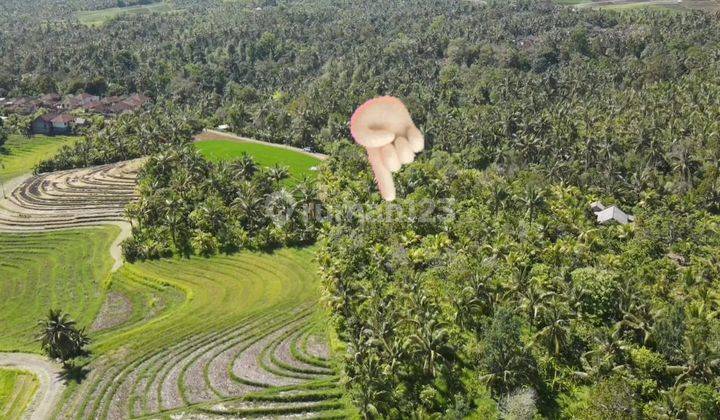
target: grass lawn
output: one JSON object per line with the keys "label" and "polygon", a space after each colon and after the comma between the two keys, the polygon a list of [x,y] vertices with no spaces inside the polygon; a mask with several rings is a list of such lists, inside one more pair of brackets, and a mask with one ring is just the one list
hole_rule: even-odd
{"label": "grass lawn", "polygon": [[31,373],[19,370],[0,368],[0,418],[9,420],[20,419],[22,415],[38,389],[39,383],[38,379]]}
{"label": "grass lawn", "polygon": [[126,7],[119,7],[96,10],[88,11],[83,11],[77,12],[77,19],[83,24],[90,26],[99,26],[116,17],[124,15],[131,15],[154,12],[168,12],[173,10],[173,6],[167,3],[161,2],[151,4]]}
{"label": "grass lawn", "polygon": [[321,161],[311,156],[291,150],[284,149],[256,143],[224,140],[208,140],[194,143],[198,150],[207,158],[212,161],[231,160],[238,158],[245,153],[249,155],[261,166],[271,166],[278,165],[287,167],[291,175],[291,179],[296,182],[305,178],[312,179],[316,177],[317,173],[309,168],[319,166]]}
{"label": "grass lawn", "polygon": [[39,135],[28,138],[18,135],[10,135],[7,142],[0,149],[0,181],[6,181],[26,173],[31,172],[34,166],[42,160],[51,157],[65,144],[70,144],[75,141],[76,137],[59,136],[51,137]]}
{"label": "grass lawn", "polygon": [[41,350],[35,339],[37,321],[51,308],[58,308],[70,313],[81,326],[90,325],[104,298],[103,285],[113,263],[109,251],[110,246],[119,233],[119,227],[110,226],[102,228],[84,229],[32,234],[16,234],[0,233],[0,321],[2,331],[0,338],[0,351],[19,351],[37,353]]}

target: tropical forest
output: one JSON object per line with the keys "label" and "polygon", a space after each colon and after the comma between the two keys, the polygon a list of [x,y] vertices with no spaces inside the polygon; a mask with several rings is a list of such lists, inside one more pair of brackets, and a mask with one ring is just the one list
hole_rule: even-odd
{"label": "tropical forest", "polygon": [[[121,419],[312,418],[335,419],[720,419],[720,0],[164,0],[2,0],[0,11],[0,419]],[[352,126],[373,98],[395,96],[406,108],[425,143],[390,174],[397,198],[381,194],[382,180],[372,151]]]}

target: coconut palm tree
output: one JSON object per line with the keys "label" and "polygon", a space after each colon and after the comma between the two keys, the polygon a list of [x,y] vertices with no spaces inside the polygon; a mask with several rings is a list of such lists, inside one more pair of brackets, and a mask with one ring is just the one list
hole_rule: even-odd
{"label": "coconut palm tree", "polygon": [[245,153],[243,153],[240,158],[231,162],[230,167],[233,174],[238,180],[243,180],[251,178],[255,173],[259,169],[257,165],[251,157]]}
{"label": "coconut palm tree", "polygon": [[686,144],[681,144],[676,147],[671,156],[673,169],[681,174],[684,182],[688,184],[692,184],[694,174],[700,166],[700,162],[695,157],[690,146]]}
{"label": "coconut palm tree", "polygon": [[554,355],[559,355],[563,346],[568,342],[570,335],[570,323],[569,312],[563,303],[555,295],[542,311],[542,317],[541,325],[545,324],[533,337],[533,343],[543,341]]}
{"label": "coconut palm tree", "polygon": [[38,339],[41,343],[42,350],[50,357],[54,359],[59,359],[66,368],[70,360],[82,355],[85,353],[84,347],[90,343],[90,341],[83,329],[77,329],[75,321],[72,320],[68,314],[64,313],[60,310],[55,310],[51,309],[46,318],[39,321],[39,332]]}
{"label": "coconut palm tree", "polygon": [[272,182],[277,185],[283,180],[288,178],[290,174],[288,168],[283,166],[276,165],[268,169],[268,176]]}
{"label": "coconut palm tree", "polygon": [[537,211],[541,208],[544,203],[544,192],[532,185],[528,185],[525,189],[524,194],[521,198],[522,203],[526,209],[526,213],[529,218],[529,221],[532,222]]}

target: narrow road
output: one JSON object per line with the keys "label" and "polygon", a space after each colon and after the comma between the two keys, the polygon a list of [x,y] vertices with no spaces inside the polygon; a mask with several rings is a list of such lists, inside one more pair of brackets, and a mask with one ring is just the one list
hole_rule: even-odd
{"label": "narrow road", "polygon": [[61,370],[60,366],[49,361],[41,356],[32,354],[12,353],[0,353],[0,367],[6,367],[15,368],[31,372],[38,378],[39,387],[23,418],[34,420],[45,420],[50,418],[64,388],[64,384],[60,376]]}
{"label": "narrow road", "polygon": [[[34,420],[45,420],[50,418],[64,388],[64,384],[59,375],[61,371],[59,366],[38,355],[21,353],[0,353],[0,367],[12,367],[33,373],[38,379],[40,384],[37,392],[24,415],[24,418]],[[121,243],[131,235],[131,227],[128,222],[108,220],[102,220],[92,225],[78,226],[69,225],[65,228],[74,229],[85,229],[105,225],[114,225],[120,227],[120,233],[111,245],[109,251],[114,261],[110,272],[116,272],[123,264]],[[28,173],[8,181],[4,184],[5,190],[5,198],[0,192],[0,212],[4,209],[8,201],[8,196],[33,175]],[[43,232],[42,226],[7,231],[13,233],[26,233]],[[0,232],[5,232],[1,227]]]}
{"label": "narrow road", "polygon": [[124,260],[122,254],[122,248],[121,246],[122,242],[130,237],[132,232],[130,223],[126,222],[116,222],[115,225],[119,227],[121,231],[115,241],[111,244],[110,253],[113,259],[114,259],[114,263],[111,269],[113,273],[120,269],[124,263]]}
{"label": "narrow road", "polygon": [[320,153],[309,152],[302,149],[291,146],[257,140],[236,135],[231,133],[209,129],[205,129],[203,132],[195,136],[194,140],[197,141],[222,140],[227,140],[240,142],[261,144],[272,147],[290,150],[303,154],[314,157],[320,160],[325,160],[328,156],[324,154]]}

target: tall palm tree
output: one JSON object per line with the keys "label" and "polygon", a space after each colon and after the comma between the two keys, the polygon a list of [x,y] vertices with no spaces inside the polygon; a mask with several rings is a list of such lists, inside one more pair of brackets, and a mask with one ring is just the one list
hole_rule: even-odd
{"label": "tall palm tree", "polygon": [[41,343],[42,350],[50,357],[54,359],[59,359],[67,367],[69,360],[84,354],[84,348],[90,341],[83,329],[78,330],[75,323],[68,314],[64,313],[60,310],[54,310],[50,309],[46,319],[40,320],[38,324],[40,330],[38,339]]}
{"label": "tall palm tree", "polygon": [[533,336],[533,342],[541,341],[545,342],[553,354],[557,355],[561,353],[562,346],[567,343],[570,336],[570,321],[568,312],[564,306],[556,296],[543,308],[542,323],[545,325]]}
{"label": "tall palm tree", "polygon": [[252,158],[248,154],[243,153],[240,158],[234,161],[230,164],[231,170],[236,178],[243,180],[251,178],[255,173],[258,169],[258,167]]}
{"label": "tall palm tree", "polygon": [[526,313],[532,324],[535,324],[542,312],[547,310],[546,304],[550,299],[555,297],[557,293],[550,291],[546,291],[539,287],[538,287],[531,283],[525,289],[518,289],[516,293],[520,303],[519,308]]}
{"label": "tall palm tree", "polygon": [[543,191],[538,189],[532,185],[528,185],[525,190],[523,197],[521,199],[522,203],[525,205],[527,213],[529,217],[530,222],[532,222],[537,211],[541,208],[544,203],[544,195]]}
{"label": "tall palm tree", "polygon": [[290,174],[288,169],[286,167],[282,167],[278,165],[276,165],[268,169],[268,175],[271,180],[277,185],[283,180],[288,178]]}
{"label": "tall palm tree", "polygon": [[690,147],[686,145],[679,145],[674,151],[671,158],[672,160],[672,166],[674,170],[680,173],[685,183],[690,184],[692,183],[694,173],[700,165],[693,155]]}

